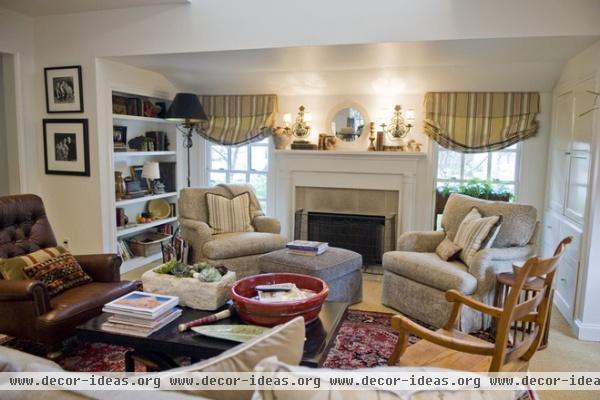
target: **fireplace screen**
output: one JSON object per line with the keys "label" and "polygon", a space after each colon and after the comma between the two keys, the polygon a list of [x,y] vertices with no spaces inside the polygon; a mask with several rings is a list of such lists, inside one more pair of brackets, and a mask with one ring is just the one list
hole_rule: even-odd
{"label": "fireplace screen", "polygon": [[[356,252],[362,255],[364,264],[381,264],[384,247],[385,224],[386,217],[382,216],[375,216],[333,213],[319,212],[309,212],[305,214],[301,212],[299,215],[297,212],[296,218],[302,218],[303,214],[307,216],[307,239],[324,242],[328,242],[330,246],[348,249]],[[301,226],[302,221],[296,221],[296,227]],[[295,231],[298,239],[301,236],[299,231]]]}

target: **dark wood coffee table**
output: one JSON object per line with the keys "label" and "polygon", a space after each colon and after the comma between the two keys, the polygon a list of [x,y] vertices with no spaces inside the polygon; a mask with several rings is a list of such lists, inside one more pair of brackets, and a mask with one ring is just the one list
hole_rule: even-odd
{"label": "dark wood coffee table", "polygon": [[[206,337],[189,330],[183,333],[178,332],[177,327],[180,323],[191,321],[215,312],[196,310],[184,307],[182,315],[164,328],[145,338],[124,335],[104,331],[100,329],[101,324],[106,321],[110,314],[104,313],[77,327],[77,336],[84,341],[100,342],[133,348],[135,352],[141,359],[149,361],[158,369],[168,369],[178,366],[172,357],[183,356],[189,356],[194,362],[215,356],[237,345],[235,342]],[[318,367],[323,360],[345,312],[349,303],[333,302],[325,302],[318,319],[306,327],[306,339],[301,364],[312,367]],[[217,322],[217,324],[244,324],[235,315],[227,319]],[[126,357],[126,371],[133,371],[133,363],[130,354]]]}

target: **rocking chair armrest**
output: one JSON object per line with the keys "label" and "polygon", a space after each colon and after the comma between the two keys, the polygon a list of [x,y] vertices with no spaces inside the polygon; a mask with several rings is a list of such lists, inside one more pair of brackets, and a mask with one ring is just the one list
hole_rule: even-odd
{"label": "rocking chair armrest", "polygon": [[466,340],[454,335],[454,330],[441,330],[447,334],[436,331],[432,331],[416,323],[404,316],[400,315],[396,315],[392,317],[391,326],[399,331],[405,331],[437,345],[456,351],[481,355],[493,355],[495,346],[491,343],[483,343],[473,342]]}
{"label": "rocking chair armrest", "polygon": [[465,295],[457,290],[452,289],[445,292],[445,297],[448,302],[464,304],[465,305],[476,310],[492,316],[498,318],[499,318],[503,311],[501,308],[490,306],[481,302],[470,297]]}

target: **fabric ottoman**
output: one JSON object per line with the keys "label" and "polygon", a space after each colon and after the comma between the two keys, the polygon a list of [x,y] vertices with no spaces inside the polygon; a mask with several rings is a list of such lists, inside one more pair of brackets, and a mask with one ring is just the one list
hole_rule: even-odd
{"label": "fabric ottoman", "polygon": [[260,271],[264,273],[274,273],[283,272],[303,274],[313,276],[324,280],[329,285],[330,290],[327,301],[347,302],[352,304],[362,301],[362,276],[361,272],[362,262],[362,255],[346,249],[330,247],[325,253],[317,256],[308,256],[289,254],[287,249],[276,250],[261,256],[258,262]]}

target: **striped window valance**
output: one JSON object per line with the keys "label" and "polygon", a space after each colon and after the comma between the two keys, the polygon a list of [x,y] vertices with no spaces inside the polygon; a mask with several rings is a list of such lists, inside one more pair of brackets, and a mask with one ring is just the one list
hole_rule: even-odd
{"label": "striped window valance", "polygon": [[213,143],[225,145],[238,145],[260,140],[271,135],[276,121],[276,114],[278,110],[278,99],[276,95],[221,95],[211,96],[207,95],[198,97],[208,117],[208,121],[202,124],[203,130],[198,133]]}
{"label": "striped window valance", "polygon": [[430,92],[425,94],[425,112],[424,129],[426,134],[442,146],[455,151],[467,153],[487,152],[504,148],[535,135],[538,128],[537,115],[539,111],[539,93],[527,92]]}

